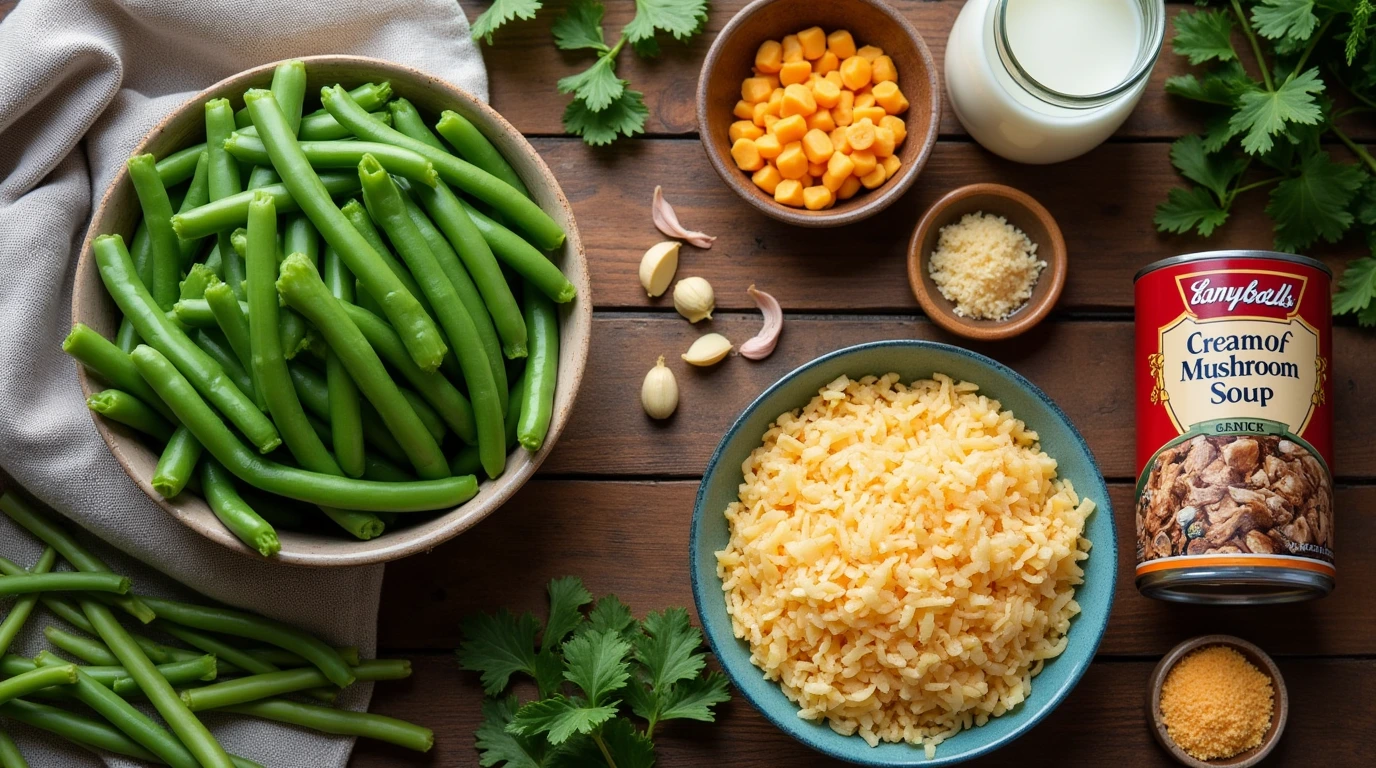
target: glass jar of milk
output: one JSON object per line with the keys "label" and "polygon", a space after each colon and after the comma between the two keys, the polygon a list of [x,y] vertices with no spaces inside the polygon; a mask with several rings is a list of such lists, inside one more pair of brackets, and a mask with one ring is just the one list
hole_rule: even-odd
{"label": "glass jar of milk", "polygon": [[949,100],[959,120],[978,143],[1005,158],[1024,163],[1054,163],[1081,155],[1104,141],[1124,122],[1143,92],[1159,52],[1165,31],[1164,0],[967,0],[953,27],[946,51],[945,72]]}

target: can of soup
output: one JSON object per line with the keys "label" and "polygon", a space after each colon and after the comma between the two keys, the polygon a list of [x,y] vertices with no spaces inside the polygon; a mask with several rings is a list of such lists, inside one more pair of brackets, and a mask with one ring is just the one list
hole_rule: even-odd
{"label": "can of soup", "polygon": [[1136,582],[1142,594],[1167,601],[1219,604],[1260,604],[1314,599],[1329,593],[1335,584],[1333,515],[1330,270],[1314,258],[1262,251],[1216,251],[1169,258],[1147,266],[1135,276],[1135,366],[1138,482],[1136,488]]}

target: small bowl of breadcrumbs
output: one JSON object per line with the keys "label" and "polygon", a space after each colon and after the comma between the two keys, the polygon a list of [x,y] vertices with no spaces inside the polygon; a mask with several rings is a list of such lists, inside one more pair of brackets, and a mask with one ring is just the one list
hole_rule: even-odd
{"label": "small bowl of breadcrumbs", "polygon": [[1189,640],[1175,647],[1156,667],[1151,678],[1148,712],[1155,738],[1179,763],[1196,768],[1249,768],[1264,759],[1278,742],[1287,720],[1288,698],[1281,673],[1269,656],[1255,645],[1228,635],[1208,635]]}

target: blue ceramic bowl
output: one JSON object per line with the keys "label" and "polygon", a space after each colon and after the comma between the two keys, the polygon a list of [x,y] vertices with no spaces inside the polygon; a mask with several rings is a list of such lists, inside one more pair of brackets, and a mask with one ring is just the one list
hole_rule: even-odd
{"label": "blue ceramic bowl", "polygon": [[[706,636],[724,671],[753,706],[783,731],[816,750],[838,759],[869,766],[944,766],[963,762],[995,751],[1030,730],[1068,695],[1090,664],[1107,625],[1117,574],[1116,532],[1106,486],[1087,444],[1059,407],[1047,395],[1015,371],[987,357],[950,345],[910,339],[862,344],[827,354],[794,370],[759,396],[730,427],[712,456],[696,500],[690,546],[694,599]],[[723,512],[737,497],[743,477],[741,466],[777,416],[806,404],[819,390],[842,373],[854,378],[897,372],[905,383],[940,373],[979,384],[981,393],[996,399],[1039,434],[1043,450],[1059,462],[1059,476],[1070,480],[1079,494],[1095,501],[1097,508],[1088,521],[1086,535],[1095,545],[1085,565],[1085,583],[1076,590],[1082,613],[1073,620],[1068,648],[1035,678],[1028,699],[1015,710],[942,742],[933,760],[926,760],[922,747],[883,743],[871,749],[859,736],[840,736],[827,725],[799,719],[796,706],[750,662],[747,642],[734,638],[714,554],[728,544],[728,527]]]}

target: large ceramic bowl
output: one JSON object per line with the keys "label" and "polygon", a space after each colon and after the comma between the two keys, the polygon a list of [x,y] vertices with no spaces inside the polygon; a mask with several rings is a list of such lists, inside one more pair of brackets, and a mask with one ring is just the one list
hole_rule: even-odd
{"label": "large ceramic bowl", "polygon": [[[710,645],[727,675],[755,708],[782,730],[808,746],[835,758],[867,766],[943,766],[963,762],[998,749],[1030,730],[1065,698],[1090,665],[1108,621],[1117,573],[1115,526],[1106,488],[1097,465],[1083,439],[1058,406],[1026,378],[994,360],[955,346],[922,341],[902,340],[862,344],[825,355],[793,371],[760,395],[731,426],[710,460],[696,502],[691,531],[691,569],[696,607]],[[729,535],[723,512],[737,498],[743,463],[779,414],[804,406],[822,388],[843,373],[853,378],[895,372],[906,382],[940,373],[979,384],[981,393],[994,398],[1040,434],[1042,448],[1059,462],[1059,476],[1070,480],[1080,495],[1095,501],[1098,507],[1087,522],[1086,537],[1095,544],[1085,565],[1085,582],[1075,593],[1083,612],[1073,620],[1067,649],[1033,679],[1030,697],[1014,710],[979,727],[962,732],[939,745],[934,759],[926,760],[922,747],[884,743],[872,749],[858,736],[841,736],[825,724],[799,719],[797,706],[785,697],[777,683],[763,677],[761,670],[751,664],[748,644],[734,636],[713,554],[727,546]]]}
{"label": "large ceramic bowl", "polygon": [[[551,450],[568,421],[586,363],[591,327],[590,279],[581,240],[569,204],[548,167],[518,131],[490,107],[459,87],[412,68],[382,60],[353,56],[305,56],[309,94],[338,82],[350,88],[365,82],[390,81],[395,96],[404,97],[429,116],[450,108],[477,124],[515,168],[535,200],[568,234],[561,252],[549,254],[579,291],[577,300],[560,306],[561,331],[559,369],[552,421],[543,447],[534,455],[519,447],[510,454],[504,475],[482,483],[476,496],[461,506],[367,541],[287,531],[279,531],[282,547],[277,561],[313,566],[349,566],[388,561],[431,548],[471,527],[507,501],[532,475]],[[84,323],[112,338],[119,323],[119,311],[104,289],[91,253],[91,241],[99,234],[119,233],[129,242],[141,211],[126,170],[121,169],[107,190],[92,219],[76,268],[71,321]],[[172,500],[163,499],[150,485],[158,458],[131,430],[97,417],[94,424],[120,464],[139,487],[178,520],[218,544],[257,557],[222,526],[201,498],[187,491]],[[160,157],[204,139],[204,101],[219,97],[229,98],[236,108],[242,105],[241,94],[250,87],[269,87],[275,64],[267,64],[229,77],[193,96],[154,128],[133,151]],[[104,387],[77,365],[81,388],[87,396]]]}

